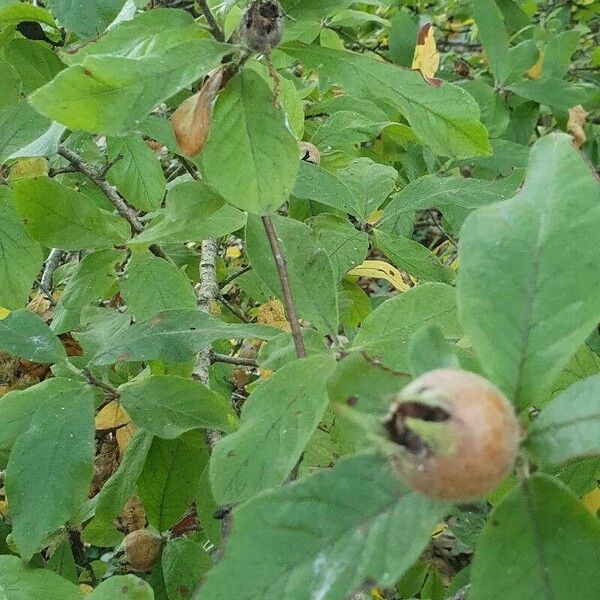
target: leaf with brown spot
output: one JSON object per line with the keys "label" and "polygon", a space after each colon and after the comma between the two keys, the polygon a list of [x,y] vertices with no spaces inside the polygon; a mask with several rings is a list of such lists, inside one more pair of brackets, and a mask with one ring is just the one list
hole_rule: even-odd
{"label": "leaf with brown spot", "polygon": [[200,91],[186,99],[171,116],[171,122],[179,148],[186,156],[195,156],[202,151],[207,141],[211,123],[215,98],[223,83],[224,67],[222,66],[210,71]]}

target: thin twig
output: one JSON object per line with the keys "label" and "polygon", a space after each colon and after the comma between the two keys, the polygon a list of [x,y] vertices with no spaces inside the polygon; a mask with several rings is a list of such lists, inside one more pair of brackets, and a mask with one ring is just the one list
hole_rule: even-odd
{"label": "thin twig", "polygon": [[275,262],[282,290],[287,318],[289,321],[296,354],[298,358],[306,357],[306,353],[302,336],[299,322],[290,287],[285,258],[281,251],[273,223],[269,216],[263,216],[262,220]]}
{"label": "thin twig", "polygon": [[229,302],[223,295],[219,293],[215,298],[220,302],[233,314],[241,321],[245,323],[251,323],[251,319],[240,309],[234,305]]}
{"label": "thin twig", "polygon": [[456,243],[452,238],[448,232],[447,232],[439,221],[434,211],[430,209],[428,213],[439,231],[456,250],[458,247]]}
{"label": "thin twig", "polygon": [[359,47],[364,50],[374,53],[387,62],[391,62],[389,57],[382,53],[378,48],[374,48],[370,47],[351,35],[345,32],[343,28],[330,25],[327,25],[326,28],[336,33],[344,38],[349,42]]}
{"label": "thin twig", "polygon": [[198,0],[198,3],[203,14],[207,22],[211,32],[216,41],[224,42],[225,38],[224,34],[222,30],[218,24],[206,0]]}
{"label": "thin twig", "polygon": [[51,295],[52,289],[52,281],[54,273],[62,261],[64,254],[62,250],[55,248],[53,248],[46,259],[42,276],[40,282],[40,288],[46,293]]}
{"label": "thin twig", "polygon": [[252,269],[252,265],[247,265],[229,276],[221,282],[219,284],[220,289],[222,289],[239,277]]}
{"label": "thin twig", "polygon": [[256,367],[257,365],[253,359],[234,356],[227,355],[211,352],[210,357],[212,362],[217,362],[241,366]]}
{"label": "thin twig", "polygon": [[[76,153],[65,146],[61,145],[58,149],[58,154],[70,162],[78,171],[82,173],[100,189],[115,208],[120,216],[124,218],[129,224],[134,233],[141,233],[145,228],[139,219],[135,210],[131,208],[113,187],[90,165]],[[149,248],[155,255],[168,261],[171,260],[160,246],[153,244]]]}

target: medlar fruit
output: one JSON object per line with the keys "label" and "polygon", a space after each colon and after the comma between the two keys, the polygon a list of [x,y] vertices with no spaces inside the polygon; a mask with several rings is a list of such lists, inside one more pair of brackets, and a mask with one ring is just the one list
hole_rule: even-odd
{"label": "medlar fruit", "polygon": [[519,448],[520,438],[520,427],[512,407],[500,391],[487,380],[470,372],[452,369],[441,369],[425,373],[402,390],[394,399],[384,423],[389,439],[400,448],[392,453],[391,460],[396,473],[412,488],[435,499],[465,502],[484,496],[495,488],[511,470]]}
{"label": "medlar fruit", "polygon": [[160,536],[145,529],[138,529],[128,534],[122,541],[121,548],[124,553],[124,561],[127,566],[133,570],[138,571],[147,571],[151,569],[159,557],[162,540]]}

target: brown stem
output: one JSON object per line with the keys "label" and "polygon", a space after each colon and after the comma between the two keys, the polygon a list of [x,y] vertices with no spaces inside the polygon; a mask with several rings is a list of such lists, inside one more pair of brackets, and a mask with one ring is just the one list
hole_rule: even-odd
{"label": "brown stem", "polygon": [[220,281],[219,287],[222,289],[232,282],[237,278],[245,273],[250,271],[252,269],[251,265],[246,265],[248,266],[243,267],[234,273],[229,276],[221,282]]}
{"label": "brown stem", "polygon": [[240,309],[231,303],[230,304],[229,300],[219,293],[215,298],[220,302],[233,314],[241,321],[245,323],[251,323],[251,319]]}
{"label": "brown stem", "polygon": [[211,32],[213,36],[217,41],[221,42],[225,41],[224,33],[218,24],[206,0],[198,0],[198,3],[203,14],[207,22]]}
{"label": "brown stem", "polygon": [[[115,208],[120,216],[124,218],[129,224],[134,233],[141,233],[145,228],[139,219],[135,210],[131,208],[113,187],[90,165],[85,161],[76,153],[65,146],[61,145],[58,149],[58,154],[70,162],[75,168],[89,179],[100,189]],[[151,252],[157,256],[170,262],[170,259],[159,245],[154,244],[150,246]]]}
{"label": "brown stem", "polygon": [[298,358],[306,357],[306,353],[302,336],[299,322],[292,296],[289,281],[285,258],[282,253],[272,221],[269,216],[263,216],[262,220],[275,262],[282,290],[286,313],[290,326],[296,354]]}

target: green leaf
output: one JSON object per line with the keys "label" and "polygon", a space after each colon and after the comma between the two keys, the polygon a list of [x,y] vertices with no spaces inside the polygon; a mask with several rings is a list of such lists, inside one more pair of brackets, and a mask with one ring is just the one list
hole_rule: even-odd
{"label": "green leaf", "polygon": [[479,538],[471,570],[471,588],[469,595],[478,600],[555,600],[561,598],[576,598],[580,600],[596,600],[600,586],[600,524],[564,486],[548,476],[535,475],[507,494],[499,505],[491,514]]}
{"label": "green leaf", "polygon": [[398,193],[393,195],[389,203],[386,207],[378,228],[393,233],[397,219],[405,213],[430,208],[439,208],[443,211],[445,206],[471,210],[509,198],[518,190],[522,180],[522,175],[519,171],[506,178],[493,181],[459,177],[443,177],[436,175],[426,175],[411,182]]}
{"label": "green leaf", "polygon": [[16,556],[0,556],[0,589],[5,600],[81,600],[81,594],[77,586],[48,569],[35,569],[27,567],[24,562]]}
{"label": "green leaf", "polygon": [[491,153],[487,132],[479,120],[479,106],[467,92],[451,84],[445,84],[439,88],[430,88],[418,72],[401,69],[394,65],[376,61],[368,57],[352,53],[296,44],[284,46],[285,52],[297,57],[308,66],[316,68],[321,76],[340,85],[352,96],[369,100],[376,98],[391,100],[396,104],[418,137],[436,153],[457,158]]}
{"label": "green leaf", "polygon": [[242,228],[246,222],[246,217],[244,213],[234,207],[227,204],[219,194],[212,188],[202,181],[186,181],[170,188],[167,194],[166,208],[150,221],[144,232],[135,238],[131,243],[182,242],[201,239],[218,238]]}
{"label": "green leaf", "polygon": [[494,75],[497,82],[504,83],[510,72],[509,55],[509,38],[504,23],[503,16],[494,0],[478,0],[472,3],[473,16],[478,28],[478,34],[485,50],[487,60],[490,70]]}
{"label": "green leaf", "polygon": [[143,211],[150,211],[160,207],[166,188],[165,178],[159,161],[153,152],[139,135],[131,134],[122,138],[109,138],[107,142],[107,159],[118,161],[108,170],[107,178],[110,183],[115,186],[128,203]]}
{"label": "green leaf", "polygon": [[422,281],[437,281],[450,284],[454,282],[455,274],[451,268],[441,263],[439,259],[427,248],[421,244],[413,240],[376,229],[373,234],[375,247],[391,260],[393,265]]}
{"label": "green leaf", "polygon": [[193,500],[200,476],[208,459],[208,450],[202,438],[202,434],[197,431],[191,431],[174,440],[154,438],[138,483],[138,490],[149,524],[162,532],[173,526],[183,515]]}
{"label": "green leaf", "polygon": [[38,243],[30,238],[10,203],[10,189],[3,186],[0,190],[0,306],[11,310],[23,307],[27,301],[34,281],[41,268],[43,260],[42,250]]}
{"label": "green leaf", "polygon": [[47,398],[53,394],[62,393],[60,386],[57,390],[52,378],[25,390],[13,390],[0,398],[0,468],[5,469],[8,462],[10,451],[19,436],[29,428],[33,415]]}
{"label": "green leaf", "polygon": [[147,582],[133,575],[116,575],[102,582],[91,594],[86,597],[86,600],[154,600],[155,596],[151,587]]}
{"label": "green leaf", "polygon": [[334,274],[337,283],[352,269],[363,262],[369,251],[369,236],[364,232],[360,231],[346,218],[331,213],[322,213],[308,220],[308,224],[316,235],[320,245],[328,255]]}
{"label": "green leaf", "polygon": [[551,78],[562,79],[566,74],[570,65],[572,56],[575,52],[579,43],[580,33],[576,29],[553,34],[550,39],[544,51],[544,58],[542,66],[542,78]]}
{"label": "green leaf", "polygon": [[349,6],[354,3],[352,0],[282,0],[280,3],[286,14],[291,16],[299,20],[304,20],[319,19],[330,15]]}
{"label": "green leaf", "polygon": [[81,313],[85,306],[98,301],[104,299],[107,293],[114,285],[117,280],[115,264],[124,258],[124,252],[108,249],[86,255],[78,265],[68,282],[57,304],[51,327],[57,335],[72,330],[80,323]]}
{"label": "green leaf", "polygon": [[522,97],[553,108],[566,113],[572,107],[580,104],[586,107],[597,107],[600,103],[600,91],[594,89],[572,84],[562,79],[552,78],[534,80],[522,79],[508,86],[509,90]]}
{"label": "green leaf", "polygon": [[28,105],[25,100],[21,100],[16,103],[6,105],[0,108],[0,166],[8,159],[17,157],[23,149],[31,144],[49,130],[51,123],[47,118],[41,115]]}
{"label": "green leaf", "polygon": [[190,379],[171,375],[156,375],[144,380],[133,381],[120,387],[120,401],[136,425],[162,438],[173,439],[190,430],[201,428],[207,428],[230,431],[236,427],[237,419],[228,402],[205,386]]}
{"label": "green leaf", "polygon": [[255,389],[243,406],[240,429],[236,432],[223,438],[215,447],[211,456],[211,485],[217,503],[226,504],[245,501],[264,490],[278,486],[284,482],[300,458],[323,415],[328,403],[325,384],[336,362],[332,357],[321,354],[288,363],[273,376]]}
{"label": "green leaf", "polygon": [[66,354],[61,342],[52,332],[41,318],[24,309],[11,312],[8,316],[0,321],[0,351],[38,363],[53,363],[58,362],[65,358]]}
{"label": "green leaf", "polygon": [[398,173],[393,167],[377,163],[367,158],[360,158],[353,161],[346,167],[339,170],[336,174],[339,179],[346,184],[354,194],[357,203],[358,217],[365,221],[386,199],[394,189]]}
{"label": "green leaf", "polygon": [[310,140],[315,145],[324,150],[330,151],[334,149],[351,154],[356,154],[356,147],[371,141],[381,134],[382,130],[393,123],[387,119],[382,122],[374,122],[369,118],[353,111],[338,111],[320,124]]}
{"label": "green leaf", "polygon": [[446,337],[459,338],[461,333],[457,313],[455,291],[452,287],[441,283],[430,283],[416,286],[410,290],[384,302],[366,318],[353,343],[354,348],[363,352],[393,369],[401,369],[408,365],[407,353],[409,341],[413,334],[425,324],[433,324],[438,325]]}
{"label": "green leaf", "polygon": [[198,310],[169,310],[116,333],[101,344],[93,360],[95,364],[102,365],[122,361],[146,361],[155,359],[172,362],[184,362],[194,356],[200,349],[208,347],[212,342],[220,339],[241,338],[253,338],[270,339],[279,334],[279,330],[269,327],[250,324],[229,324]]}
{"label": "green leaf", "polygon": [[123,135],[134,129],[153,108],[208,72],[231,50],[230,46],[205,39],[205,33],[195,25],[192,16],[181,10],[157,9],[140,14],[130,21],[121,22],[98,40],[71,54],[65,53],[63,57],[71,66],[58,74],[53,80],[32,94],[29,101],[40,112],[72,129],[117,136]]}
{"label": "green leaf", "polygon": [[297,179],[292,195],[299,200],[307,200],[320,202],[361,219],[361,208],[353,190],[335,175],[317,165],[301,160]]}
{"label": "green leaf", "polygon": [[600,374],[572,385],[551,401],[534,421],[527,438],[526,447],[536,460],[542,464],[556,466],[573,459],[600,455]]}
{"label": "green leaf", "polygon": [[37,177],[15,181],[12,199],[17,212],[25,222],[25,228],[35,240],[46,246],[72,251],[84,248],[96,249],[110,247],[116,244],[122,244],[129,236],[129,226],[122,218],[98,208],[90,198],[47,177]]}
{"label": "green leaf", "polygon": [[188,600],[205,573],[209,570],[213,563],[212,559],[204,550],[202,544],[190,538],[183,537],[169,540],[163,549],[161,561],[161,565],[169,600]]}
{"label": "green leaf", "polygon": [[[141,255],[134,255],[131,260],[125,272],[120,286],[121,294],[127,305],[129,313],[133,315],[136,320],[144,320],[160,312],[171,309],[194,309],[197,303],[196,298],[190,281],[180,269],[164,260],[153,256],[149,251]],[[148,282],[152,282],[152,290],[148,290]]]}
{"label": "green leaf", "polygon": [[478,103],[481,109],[481,120],[488,130],[491,138],[496,138],[502,135],[507,130],[511,118],[511,114],[504,98],[490,85],[481,79],[465,80],[460,84],[462,88],[467,90],[475,99]]}
{"label": "green leaf", "polygon": [[51,14],[46,10],[42,8],[23,3],[16,3],[0,8],[0,23],[5,24],[17,24],[24,21],[33,21],[46,24],[54,28],[58,28]]}
{"label": "green leaf", "polygon": [[583,343],[600,319],[600,271],[597,266],[595,237],[600,227],[600,189],[586,162],[573,147],[569,135],[552,134],[539,140],[532,149],[529,169],[524,186],[514,198],[471,214],[461,230],[459,258],[460,266],[457,281],[460,316],[463,327],[486,373],[521,409],[535,403],[547,390],[570,358]]}
{"label": "green leaf", "polygon": [[[324,333],[337,331],[339,318],[336,294],[336,284],[332,267],[326,252],[319,244],[316,236],[308,226],[286,217],[273,216],[272,220],[282,253],[285,258],[292,297],[299,316],[309,321],[315,328]],[[246,228],[246,241],[248,258],[255,272],[267,285],[274,295],[283,300],[281,285],[270,246],[261,220],[257,217],[249,216]]]}
{"label": "green leaf", "polygon": [[73,0],[47,0],[48,6],[61,25],[81,38],[86,39],[94,38],[103,33],[106,28],[117,16],[125,4],[125,0],[87,0],[82,4]]}
{"label": "green leaf", "polygon": [[274,107],[273,94],[264,79],[252,70],[244,70],[228,83],[226,88],[219,96],[215,108],[209,138],[200,159],[206,178],[230,204],[254,214],[263,215],[272,213],[288,200],[296,179],[299,160],[297,142],[286,124],[284,112]]}
{"label": "green leaf", "polygon": [[23,84],[23,91],[28,94],[45,84],[61,71],[65,66],[55,52],[44,42],[22,39],[13,39],[4,46],[5,60],[20,74]]}
{"label": "green leaf", "polygon": [[52,570],[59,575],[74,583],[78,583],[78,578],[77,569],[69,539],[63,539],[47,561],[47,568]]}
{"label": "green leaf", "polygon": [[411,13],[407,8],[403,8],[391,19],[391,26],[389,36],[389,52],[391,60],[396,64],[405,67],[411,68],[414,55],[419,27],[417,15]]}
{"label": "green leaf", "polygon": [[52,534],[73,517],[86,498],[93,471],[94,443],[94,397],[91,389],[81,382],[56,377],[51,385],[38,388],[39,394],[49,389],[51,393],[33,416],[30,428],[19,437],[12,450],[6,473],[6,491],[13,527],[13,538],[22,557],[28,560],[45,545],[48,535]]}
{"label": "green leaf", "polygon": [[409,349],[409,357],[412,373],[415,377],[432,370],[443,368],[459,369],[461,365],[457,354],[456,347],[448,341],[439,327],[435,326],[426,326],[415,333],[410,340]]}
{"label": "green leaf", "polygon": [[232,530],[222,559],[207,576],[204,584],[195,596],[195,600],[215,600],[225,598],[240,600],[254,600],[284,597],[288,600],[342,600],[364,585],[392,586],[419,556],[429,540],[432,528],[448,509],[445,504],[431,501],[408,490],[394,477],[385,458],[371,454],[352,456],[341,460],[333,467],[290,485],[262,494],[241,506],[233,515]]}
{"label": "green leaf", "polygon": [[112,523],[128,500],[135,495],[137,482],[140,476],[154,437],[146,431],[138,430],[133,435],[126,448],[118,468],[105,483],[96,497],[94,518],[86,527],[83,533],[83,538],[86,542],[101,546],[103,545],[102,540],[98,538],[98,531],[111,527]]}
{"label": "green leaf", "polygon": [[[263,369],[275,370],[279,369],[288,363],[297,359],[292,337],[290,333],[282,333],[261,345],[257,358],[257,362]],[[328,351],[323,336],[313,329],[306,328],[302,330],[302,336],[307,356],[324,353]]]}

